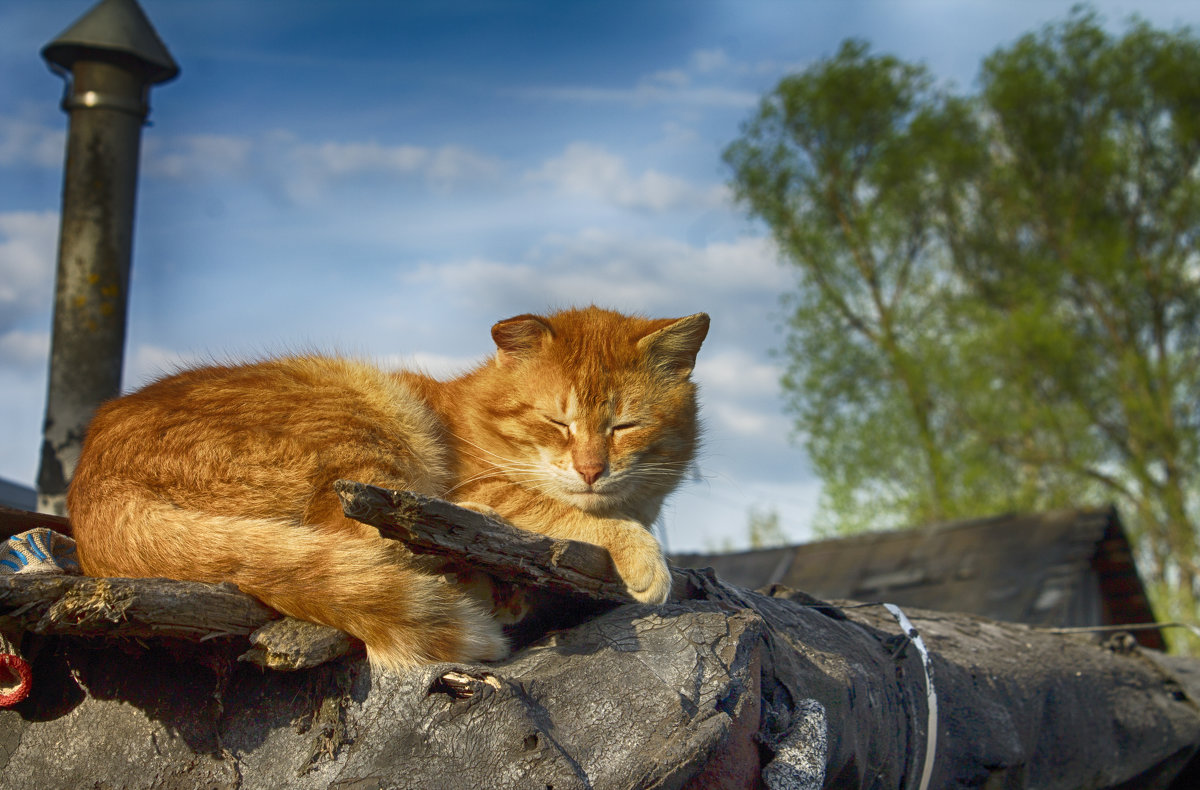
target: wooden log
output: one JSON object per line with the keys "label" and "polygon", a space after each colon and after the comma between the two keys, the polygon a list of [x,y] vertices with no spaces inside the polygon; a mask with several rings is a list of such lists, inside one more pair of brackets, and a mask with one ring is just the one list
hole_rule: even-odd
{"label": "wooden log", "polygon": [[347,516],[377,528],[383,536],[401,541],[414,553],[435,555],[451,558],[500,578],[544,590],[615,603],[631,603],[635,601],[628,591],[606,549],[592,544],[554,538],[520,529],[445,501],[410,492],[391,490],[340,479],[334,484]]}
{"label": "wooden log", "polygon": [[[402,541],[413,553],[440,556],[536,591],[537,608],[553,613],[566,610],[586,616],[603,610],[579,606],[578,598],[615,605],[633,602],[606,550],[598,546],[531,533],[445,501],[410,492],[391,490],[345,480],[334,484],[347,516],[376,527],[384,537]],[[281,671],[313,667],[362,648],[361,643],[336,629],[290,618],[270,622],[249,636],[253,647],[239,659]],[[508,634],[520,645],[563,621],[536,616],[528,628],[511,627]]]}
{"label": "wooden log", "polygon": [[343,661],[301,673],[261,672],[229,660],[228,646],[199,647],[212,653],[184,665],[155,639],[129,652],[72,639],[38,657],[34,695],[0,717],[0,786],[13,790],[102,785],[133,788],[219,786],[254,788],[401,787],[477,788],[716,787],[919,787],[930,756],[931,788],[1003,787],[1066,790],[1194,787],[1195,755],[1200,725],[1192,689],[1134,645],[1117,652],[1082,639],[969,616],[907,610],[931,654],[939,713],[929,716],[929,680],[920,655],[892,615],[882,608],[847,608],[836,618],[826,606],[732,588],[693,570],[691,584],[698,600],[618,607],[495,664],[436,664],[402,673],[375,672],[362,661]]}
{"label": "wooden log", "polygon": [[45,527],[69,536],[71,531],[68,519],[59,516],[43,514],[0,506],[0,540],[5,540],[12,536],[28,530],[40,527]]}
{"label": "wooden log", "polygon": [[340,630],[278,614],[231,584],[218,585],[163,579],[92,578],[60,574],[0,574],[0,624],[44,635],[119,638],[165,637],[201,642],[224,637],[246,637],[252,646],[239,659],[270,669],[289,670],[309,668],[362,649],[362,644]]}
{"label": "wooden log", "polygon": [[364,650],[362,643],[344,632],[334,628],[290,617],[284,617],[267,623],[249,635],[252,647],[237,659],[271,669],[288,671],[311,668],[356,651],[360,652]]}
{"label": "wooden log", "polygon": [[199,641],[228,636],[246,636],[280,615],[230,584],[217,585],[162,579],[97,578],[59,574],[0,574],[0,620],[34,633],[49,635],[125,637],[170,637]]}
{"label": "wooden log", "polygon": [[[231,643],[254,630],[268,666],[295,663],[268,640],[333,643],[319,626],[272,621],[275,614],[229,585],[43,575],[0,577],[0,623],[14,623],[38,633],[185,638],[202,642],[186,665],[157,638],[123,646],[69,639],[35,658],[32,696],[0,716],[0,785],[7,788],[212,786],[321,788],[333,786],[494,787],[916,787],[927,777],[931,787],[1157,788],[1198,786],[1200,663],[1158,658],[1130,643],[1095,644],[1084,639],[963,615],[908,610],[927,656],[899,617],[880,607],[825,603],[779,588],[765,595],[725,585],[708,571],[676,571],[678,600],[662,606],[620,606],[605,585],[618,583],[602,549],[550,543],[438,501],[343,484],[352,502],[385,501],[366,514],[389,528],[387,509],[408,512],[395,534],[445,557],[473,557],[478,545],[490,574],[553,587],[574,600],[595,600],[608,610],[575,628],[554,633],[501,663],[427,666],[398,674],[373,672],[363,661],[336,662],[309,673],[260,672],[236,663]],[[529,570],[530,556],[548,561],[545,569]]]}
{"label": "wooden log", "polygon": [[[0,578],[0,617],[35,633],[118,638],[154,636],[176,637],[195,641],[229,635],[250,636],[251,646],[241,659],[268,668],[290,670],[315,666],[361,648],[361,644],[337,629],[280,616],[230,585],[210,585],[161,579],[91,579],[73,576],[16,575]],[[536,590],[539,606],[551,612],[570,611],[580,617],[603,610],[579,605],[580,599],[613,605],[632,602],[606,550],[597,546],[530,533],[438,499],[341,480],[336,486],[348,515],[378,528],[385,537],[401,540],[415,553],[441,556]],[[5,508],[0,513],[0,527],[14,534],[36,527],[48,527],[69,535],[67,519]],[[554,625],[570,625],[554,618],[510,629],[510,635],[519,645]]]}

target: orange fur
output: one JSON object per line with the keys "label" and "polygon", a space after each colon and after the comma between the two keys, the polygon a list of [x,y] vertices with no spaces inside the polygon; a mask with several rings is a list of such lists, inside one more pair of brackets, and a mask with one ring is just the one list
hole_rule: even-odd
{"label": "orange fur", "polygon": [[670,574],[649,526],[691,462],[698,438],[695,390],[689,375],[709,322],[703,313],[679,320],[649,320],[590,308],[506,320],[493,327],[496,356],[464,376],[444,382],[414,372],[385,373],[360,361],[315,356],[290,357],[237,366],[207,366],[172,375],[100,408],[90,427],[67,499],[82,566],[88,574],[230,581],[282,612],[343,629],[365,641],[372,663],[398,669],[433,660],[497,659],[508,652],[498,624],[475,601],[373,529],[344,517],[331,485],[339,477],[443,497],[496,513],[522,529],[604,545],[636,598],[661,603],[669,592]]}

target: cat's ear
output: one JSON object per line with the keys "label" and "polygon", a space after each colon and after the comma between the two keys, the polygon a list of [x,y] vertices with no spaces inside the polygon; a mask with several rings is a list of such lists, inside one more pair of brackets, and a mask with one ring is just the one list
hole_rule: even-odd
{"label": "cat's ear", "polygon": [[640,339],[637,344],[638,349],[653,367],[666,370],[679,375],[688,375],[694,367],[698,351],[708,332],[710,320],[706,313],[698,313],[687,317],[668,322],[662,327]]}
{"label": "cat's ear", "polygon": [[531,314],[525,314],[497,322],[490,331],[498,349],[496,360],[497,365],[502,366],[516,360],[527,358],[537,353],[553,335],[551,328],[539,317]]}

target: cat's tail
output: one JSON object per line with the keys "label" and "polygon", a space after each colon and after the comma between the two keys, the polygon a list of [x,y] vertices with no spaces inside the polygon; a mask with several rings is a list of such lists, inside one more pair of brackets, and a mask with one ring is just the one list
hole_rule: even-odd
{"label": "cat's tail", "polygon": [[406,565],[383,538],[363,532],[354,534],[273,520],[218,516],[155,502],[134,504],[127,498],[124,505],[100,522],[91,513],[71,514],[82,566],[90,575],[174,578],[210,582],[231,581],[272,608],[289,615],[341,629],[365,642],[371,665],[398,670],[433,661],[499,660],[509,653],[499,624],[477,603],[437,577]]}

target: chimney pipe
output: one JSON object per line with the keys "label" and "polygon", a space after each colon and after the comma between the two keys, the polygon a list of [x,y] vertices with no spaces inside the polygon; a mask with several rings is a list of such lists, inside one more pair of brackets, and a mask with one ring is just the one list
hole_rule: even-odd
{"label": "chimney pipe", "polygon": [[62,106],[69,115],[46,417],[37,486],[39,512],[65,515],[65,493],[78,459],[86,426],[100,403],[119,394],[124,351],[140,136],[149,109],[147,101],[150,85],[175,78],[180,70],[135,0],[103,0],[40,51],[50,68],[66,80]]}

